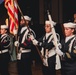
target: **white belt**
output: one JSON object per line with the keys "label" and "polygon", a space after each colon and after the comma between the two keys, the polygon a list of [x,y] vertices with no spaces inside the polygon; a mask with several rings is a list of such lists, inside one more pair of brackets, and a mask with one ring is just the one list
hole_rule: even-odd
{"label": "white belt", "polygon": [[50,50],[48,56],[49,57],[50,57],[56,54],[55,50]]}
{"label": "white belt", "polygon": [[8,49],[6,49],[1,51],[0,50],[0,54],[3,53],[9,52],[8,51]]}
{"label": "white belt", "polygon": [[21,50],[21,53],[27,53],[32,51],[29,49],[24,49],[26,50]]}

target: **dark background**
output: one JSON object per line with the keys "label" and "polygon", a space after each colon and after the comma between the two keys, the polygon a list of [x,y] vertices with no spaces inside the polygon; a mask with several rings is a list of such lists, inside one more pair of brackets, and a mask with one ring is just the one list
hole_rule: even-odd
{"label": "dark background", "polygon": [[[39,0],[18,0],[18,3],[24,15],[30,15],[28,16],[32,17],[32,24],[39,24]],[[62,7],[63,11],[63,22],[67,21],[73,17],[73,15],[76,11],[76,0],[63,0],[63,9]],[[0,3],[0,24],[4,23],[6,18],[8,17],[7,12],[4,6],[4,1],[1,5]],[[47,1],[45,0],[43,1],[47,2],[47,6],[45,2],[44,5],[45,9],[46,9],[48,4],[52,4],[48,2],[52,2],[48,0]],[[19,20],[21,15],[19,12]],[[51,8],[51,5],[48,6]]]}
{"label": "dark background", "polygon": [[67,22],[67,21],[72,19],[73,18],[73,14],[76,13],[76,0],[63,0],[63,22]]}

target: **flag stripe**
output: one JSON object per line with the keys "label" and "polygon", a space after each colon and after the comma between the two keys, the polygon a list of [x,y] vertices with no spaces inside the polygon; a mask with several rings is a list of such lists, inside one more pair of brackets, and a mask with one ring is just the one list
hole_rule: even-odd
{"label": "flag stripe", "polygon": [[16,0],[5,0],[5,6],[7,10],[9,16],[10,24],[9,23],[10,29],[9,28],[10,32],[10,33],[14,34],[14,30],[18,28],[18,12],[17,5],[15,1]]}

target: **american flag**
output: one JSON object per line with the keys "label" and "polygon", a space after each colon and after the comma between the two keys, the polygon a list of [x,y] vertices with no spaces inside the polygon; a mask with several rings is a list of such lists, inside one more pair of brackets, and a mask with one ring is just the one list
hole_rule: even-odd
{"label": "american flag", "polygon": [[5,7],[7,10],[9,17],[9,30],[11,34],[15,34],[15,30],[19,29],[18,28],[18,12],[17,5],[15,1],[16,0],[5,0]]}

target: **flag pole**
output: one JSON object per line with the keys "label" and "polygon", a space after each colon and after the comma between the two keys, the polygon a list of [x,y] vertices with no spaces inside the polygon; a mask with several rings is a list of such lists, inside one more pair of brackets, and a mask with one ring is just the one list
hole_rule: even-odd
{"label": "flag pole", "polygon": [[[37,51],[40,57],[42,62],[43,62],[43,55],[42,57],[41,53],[36,45],[35,46]],[[21,13],[21,15],[25,21],[25,19],[24,16],[16,0],[15,1],[16,3],[20,13]],[[31,32],[28,26],[27,27],[31,35]]]}

